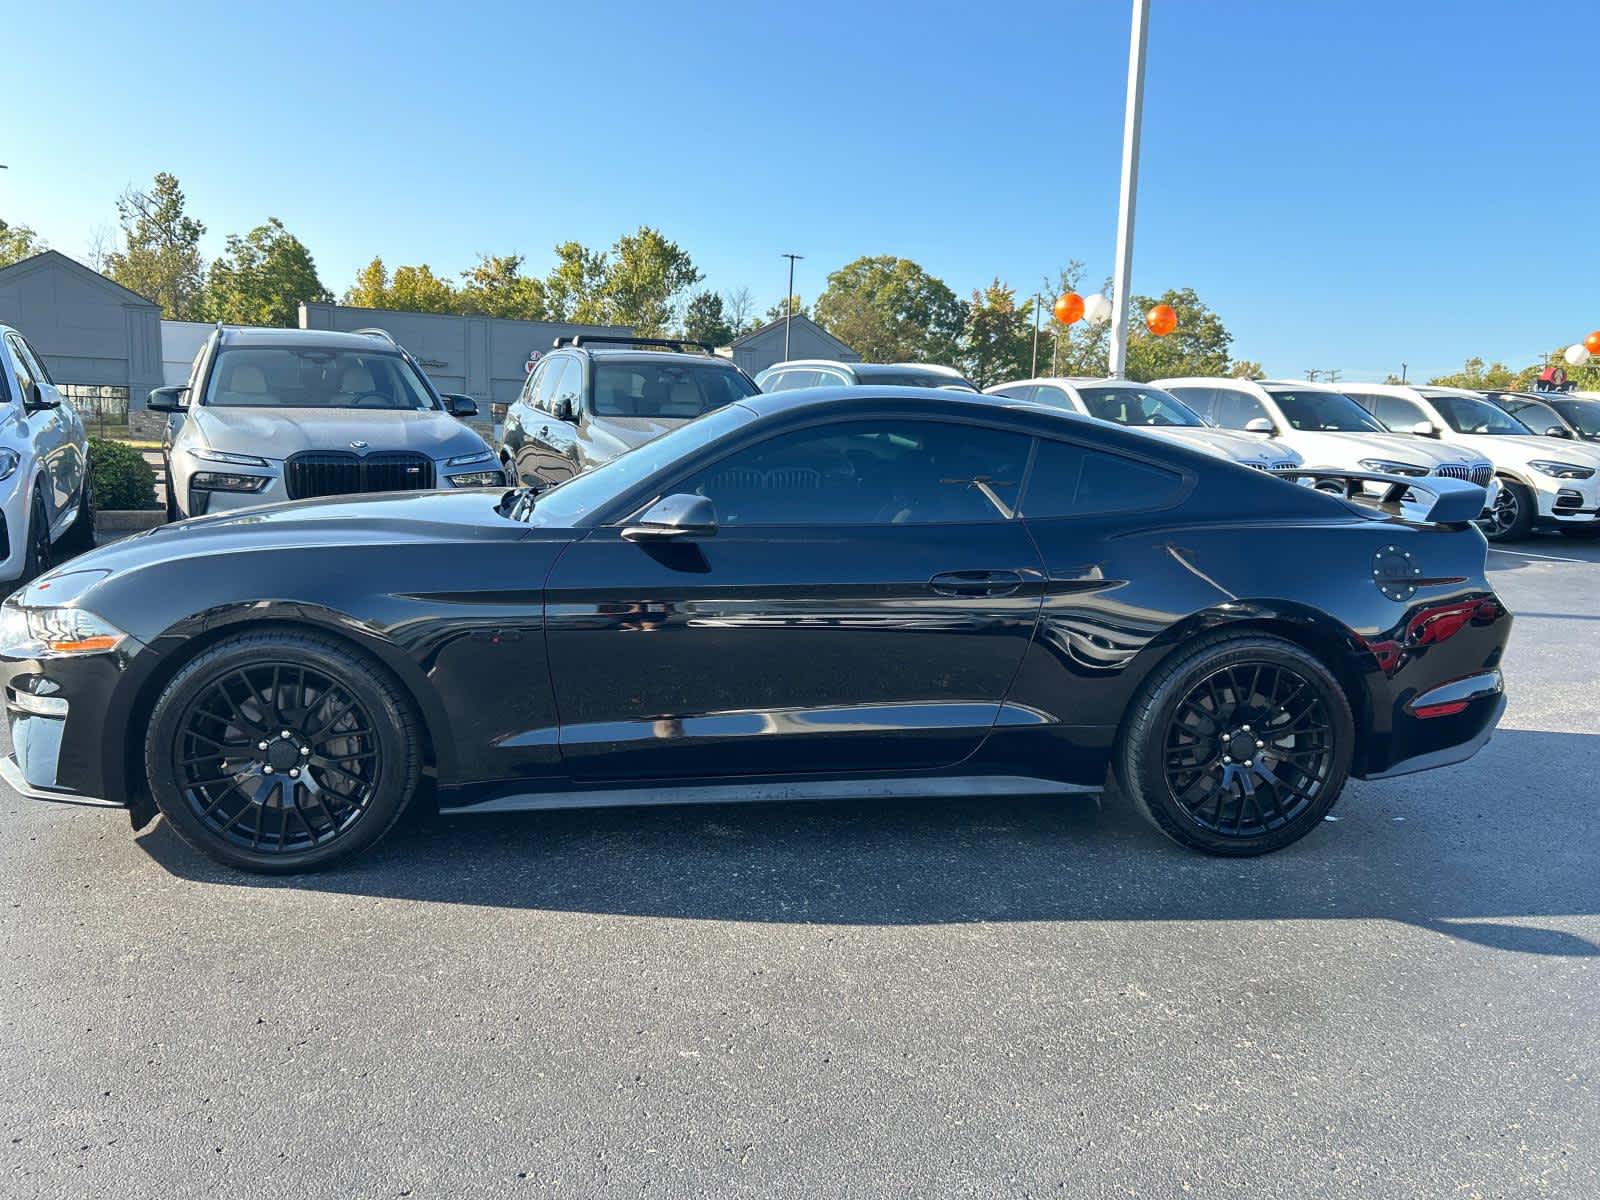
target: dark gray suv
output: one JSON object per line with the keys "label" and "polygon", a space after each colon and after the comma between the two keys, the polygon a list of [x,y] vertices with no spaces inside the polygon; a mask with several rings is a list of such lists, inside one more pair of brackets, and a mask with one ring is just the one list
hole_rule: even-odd
{"label": "dark gray suv", "polygon": [[582,473],[710,411],[759,392],[753,380],[729,360],[718,357],[708,344],[676,340],[582,335],[556,339],[555,349],[541,359],[505,418],[499,456],[513,483],[537,487],[550,486]]}

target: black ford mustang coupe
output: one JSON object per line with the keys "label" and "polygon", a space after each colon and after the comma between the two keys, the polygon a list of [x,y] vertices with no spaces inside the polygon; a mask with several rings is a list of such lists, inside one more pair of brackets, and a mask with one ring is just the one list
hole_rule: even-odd
{"label": "black ford mustang coupe", "polygon": [[1350,496],[1376,484],[1382,499],[1341,498],[1130,431],[1003,398],[907,388],[788,392],[738,401],[551,490],[397,494],[283,504],[186,521],[90,553],[27,586],[0,609],[0,669],[15,752],[0,773],[29,797],[127,807],[137,828],[159,813],[205,854],[249,870],[296,871],[326,864],[376,842],[418,795],[452,813],[578,806],[840,797],[1036,794],[1101,790],[1108,773],[1159,829],[1187,847],[1234,856],[1272,851],[1316,828],[1350,776],[1377,778],[1465,760],[1488,739],[1504,707],[1499,666],[1511,621],[1485,581],[1480,488],[1456,481],[1350,477]]}

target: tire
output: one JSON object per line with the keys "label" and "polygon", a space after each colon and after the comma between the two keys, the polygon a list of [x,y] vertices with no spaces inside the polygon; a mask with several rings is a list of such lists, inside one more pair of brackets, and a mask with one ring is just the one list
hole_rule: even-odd
{"label": "tire", "polygon": [[83,480],[77,515],[73,523],[63,535],[58,544],[69,553],[74,554],[88,551],[95,547],[95,512],[91,477],[86,470]]}
{"label": "tire", "polygon": [[165,463],[165,482],[164,486],[165,496],[166,522],[170,524],[183,518],[176,503],[171,461],[169,456]]}
{"label": "tire", "polygon": [[1489,517],[1481,525],[1486,538],[1491,542],[1507,542],[1525,539],[1531,534],[1537,510],[1534,495],[1527,486],[1513,480],[1502,478],[1501,490]]}
{"label": "tire", "polygon": [[1206,638],[1160,665],[1138,692],[1118,738],[1113,764],[1118,784],[1141,814],[1166,836],[1187,847],[1216,855],[1244,857],[1268,853],[1292,844],[1318,826],[1337,799],[1347,779],[1354,746],[1354,724],[1348,700],[1337,680],[1320,660],[1293,642],[1267,635],[1225,633]]}
{"label": "tire", "polygon": [[147,778],[158,809],[185,841],[214,860],[247,871],[278,874],[319,869],[368,849],[393,827],[416,793],[421,767],[421,728],[413,704],[386,670],[355,649],[311,632],[251,632],[226,639],[186,664],[164,688],[152,712],[145,748]]}
{"label": "tire", "polygon": [[19,585],[30,581],[47,571],[54,565],[55,555],[49,529],[49,521],[42,492],[36,484],[30,505],[28,527],[26,531],[27,547],[22,574],[18,581]]}

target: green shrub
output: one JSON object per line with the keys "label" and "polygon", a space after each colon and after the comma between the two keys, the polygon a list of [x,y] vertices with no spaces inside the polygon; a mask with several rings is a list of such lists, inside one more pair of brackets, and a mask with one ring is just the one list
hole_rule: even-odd
{"label": "green shrub", "polygon": [[121,442],[91,437],[88,442],[95,508],[104,510],[151,509],[159,507],[155,496],[156,473],[138,450]]}

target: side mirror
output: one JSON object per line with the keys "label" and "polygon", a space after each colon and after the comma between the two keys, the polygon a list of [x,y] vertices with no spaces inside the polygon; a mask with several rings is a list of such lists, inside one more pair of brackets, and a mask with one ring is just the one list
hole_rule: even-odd
{"label": "side mirror", "polygon": [[184,407],[183,398],[189,389],[185,386],[168,386],[155,389],[149,392],[147,406],[150,411],[170,413],[181,411]]}
{"label": "side mirror", "polygon": [[1273,435],[1276,431],[1271,421],[1264,417],[1259,417],[1248,420],[1244,428],[1245,432],[1258,434]]}
{"label": "side mirror", "polygon": [[1571,438],[1570,431],[1560,426],[1549,426],[1544,432],[1546,436],[1562,438]]}
{"label": "side mirror", "polygon": [[24,407],[27,411],[33,412],[59,408],[59,401],[45,398],[39,384],[35,381],[30,380],[23,395]]}
{"label": "side mirror", "polygon": [[444,393],[442,397],[447,409],[451,415],[461,419],[478,415],[478,405],[472,397],[462,394]]}
{"label": "side mirror", "polygon": [[633,541],[691,540],[713,536],[717,533],[718,525],[714,505],[709,498],[694,494],[674,494],[659,499],[637,517],[636,521],[623,529],[622,538]]}
{"label": "side mirror", "polygon": [[1431,422],[1424,420],[1415,423],[1411,428],[1409,432],[1415,435],[1426,437],[1438,437],[1437,431]]}

